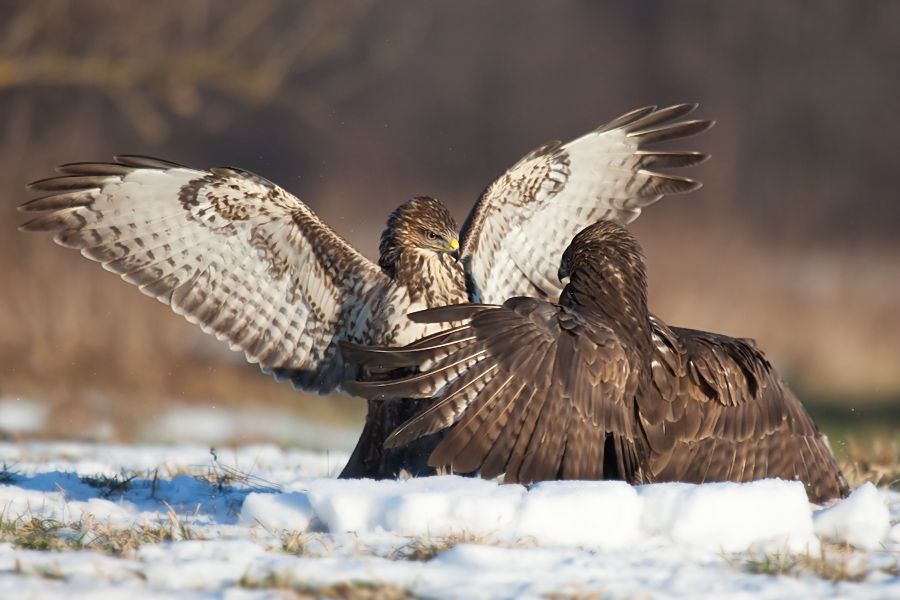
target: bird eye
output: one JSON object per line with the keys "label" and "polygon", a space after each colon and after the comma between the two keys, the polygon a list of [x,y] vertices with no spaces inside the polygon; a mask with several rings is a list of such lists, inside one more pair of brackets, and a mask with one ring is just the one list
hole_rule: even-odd
{"label": "bird eye", "polygon": [[428,230],[426,233],[427,237],[431,240],[435,240],[439,237],[435,232]]}

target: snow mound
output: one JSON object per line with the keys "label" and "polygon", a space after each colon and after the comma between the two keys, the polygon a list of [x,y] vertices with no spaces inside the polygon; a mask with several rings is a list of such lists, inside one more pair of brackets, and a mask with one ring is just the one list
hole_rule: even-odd
{"label": "snow mound", "polygon": [[[481,536],[493,536],[508,531],[526,490],[521,486],[500,486],[491,481],[453,476],[392,481],[314,479],[305,483],[302,491],[291,493],[293,503],[300,503],[299,498],[305,498],[306,505],[298,504],[294,518],[298,521],[305,517],[311,527],[334,533],[349,532],[359,533],[385,531],[407,536],[449,536],[467,534]],[[241,517],[244,522],[257,521],[264,525],[272,520],[268,512],[283,494],[250,494],[242,507]]]}
{"label": "snow mound", "polygon": [[777,543],[777,547],[800,551],[817,548],[811,509],[802,483],[767,479],[750,483],[686,484],[657,484],[634,487],[619,481],[569,481],[545,482],[529,487],[455,476],[446,476],[394,481],[317,479],[306,482],[305,489],[284,494],[249,494],[240,513],[245,524],[257,522],[270,530],[318,530],[331,533],[352,532],[356,533],[383,532],[412,537],[465,535],[508,543],[524,542],[547,546],[569,546],[611,549],[632,547],[648,542],[679,545],[715,551],[741,551],[755,544]]}
{"label": "snow mound", "polygon": [[523,539],[532,539],[543,545],[578,546],[589,546],[605,548],[620,548],[635,544],[644,536],[641,527],[643,502],[633,487],[621,481],[559,481],[541,483],[534,486],[527,492],[519,510],[515,533],[511,536]]}
{"label": "snow mound", "polygon": [[679,545],[699,546],[731,552],[743,551],[753,544],[765,543],[795,551],[804,551],[816,548],[811,510],[803,483],[793,481],[784,481],[772,479],[742,483],[723,482],[700,485],[677,483],[667,483],[642,486],[639,491],[645,501],[643,525],[647,533],[660,535]]}
{"label": "snow mound", "polygon": [[304,531],[308,529],[312,515],[312,511],[308,497],[301,493],[292,492],[279,494],[263,493],[252,493],[247,496],[241,507],[241,520],[246,524],[260,524],[266,529],[272,531]]}
{"label": "snow mound", "polygon": [[818,511],[815,516],[815,533],[821,537],[839,543],[848,543],[859,548],[871,550],[878,549],[886,539],[891,528],[889,511],[873,483],[867,482],[857,488],[848,498],[832,507]]}

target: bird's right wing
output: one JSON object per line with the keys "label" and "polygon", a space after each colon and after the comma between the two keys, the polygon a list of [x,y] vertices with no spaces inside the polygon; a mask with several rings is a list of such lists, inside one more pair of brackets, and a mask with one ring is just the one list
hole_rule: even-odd
{"label": "bird's right wing", "polygon": [[373,348],[342,344],[347,359],[380,369],[421,368],[419,372],[399,379],[347,383],[348,389],[368,398],[434,398],[430,406],[397,429],[387,441],[387,445],[400,445],[449,427],[449,431],[428,459],[431,466],[448,466],[460,473],[479,471],[482,477],[492,478],[504,472],[506,482],[529,482],[554,479],[600,479],[611,462],[621,472],[633,473],[640,469],[640,445],[636,443],[629,364],[620,341],[609,328],[585,321],[569,309],[536,299],[521,297],[508,300],[503,306],[463,305],[438,308],[410,315],[418,322],[463,323],[399,349]]}
{"label": "bird's right wing", "polygon": [[802,480],[812,500],[817,501],[847,495],[847,485],[824,438],[799,400],[782,381],[763,354],[749,341],[701,331],[669,327],[654,317],[654,339],[656,347],[653,363],[653,384],[650,392],[638,400],[640,414],[652,451],[651,468],[656,479],[664,481],[678,480],[700,483],[708,481],[746,481],[770,477]]}
{"label": "bird's right wing", "polygon": [[118,157],[114,163],[80,163],[61,166],[61,176],[32,183],[31,189],[48,194],[22,205],[22,211],[41,213],[21,227],[27,231],[56,231],[55,242],[73,248],[169,306],[177,313],[246,354],[247,359],[302,388],[324,392],[337,387],[346,374],[337,345],[339,339],[367,341],[361,326],[366,321],[375,293],[387,284],[387,278],[377,267],[353,249],[297,198],[258,175],[230,168],[197,171],[173,163],[141,157]]}
{"label": "bird's right wing", "polygon": [[556,300],[563,287],[557,278],[560,257],[575,234],[596,221],[604,219],[626,224],[637,218],[643,209],[666,195],[688,192],[700,188],[700,183],[686,177],[661,173],[655,169],[686,167],[702,162],[708,155],[691,151],[664,151],[648,149],[654,143],[701,133],[713,124],[707,120],[679,120],[697,107],[692,104],[680,104],[661,109],[647,107],[630,112],[573,141],[549,143],[525,156],[485,190],[463,226],[460,256],[469,278],[470,300],[476,302],[500,303],[513,296],[530,296]]}

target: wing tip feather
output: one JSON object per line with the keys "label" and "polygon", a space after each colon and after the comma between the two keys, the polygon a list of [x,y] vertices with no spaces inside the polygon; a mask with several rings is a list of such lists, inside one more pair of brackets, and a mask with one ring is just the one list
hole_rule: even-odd
{"label": "wing tip feather", "polygon": [[[666,195],[686,193],[700,189],[704,185],[701,181],[688,177],[652,171],[641,168],[638,172],[647,177],[656,184],[654,187],[653,195]],[[661,186],[666,189],[658,189]]]}
{"label": "wing tip feather", "polygon": [[680,122],[665,124],[647,129],[632,130],[625,135],[630,138],[637,138],[643,144],[659,142],[665,141],[673,139],[684,138],[702,133],[715,125],[716,121],[709,119],[694,119]]}
{"label": "wing tip feather", "polygon": [[627,112],[593,129],[595,133],[603,133],[615,130],[627,126],[632,123],[639,120],[656,111],[657,105],[647,105]]}
{"label": "wing tip feather", "polygon": [[702,164],[711,158],[710,154],[698,151],[680,151],[670,152],[638,149],[634,151],[634,155],[638,158],[640,167],[645,169],[653,167],[662,168],[680,168],[691,167]]}
{"label": "wing tip feather", "polygon": [[442,323],[467,320],[486,310],[501,308],[499,305],[474,303],[465,303],[432,308],[408,313],[407,316],[412,322],[424,324]]}
{"label": "wing tip feather", "polygon": [[183,165],[175,162],[139,154],[121,154],[113,156],[113,159],[117,164],[129,167],[138,168],[166,170],[176,168],[188,168]]}

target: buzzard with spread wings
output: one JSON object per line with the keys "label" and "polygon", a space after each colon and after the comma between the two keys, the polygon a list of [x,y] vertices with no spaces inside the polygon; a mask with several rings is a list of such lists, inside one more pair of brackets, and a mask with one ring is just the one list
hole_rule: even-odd
{"label": "buzzard with spread wings", "polygon": [[813,502],[845,496],[849,489],[824,438],[802,406],[752,342],[706,332],[670,327],[648,312],[644,263],[638,243],[622,225],[602,220],[579,233],[563,255],[558,279],[570,278],[557,302],[522,296],[510,298],[501,305],[465,304],[428,310],[409,316],[418,323],[455,325],[402,348],[369,348],[343,342],[344,356],[376,370],[404,369],[412,374],[375,381],[346,383],[350,390],[369,398],[430,398],[428,405],[387,437],[388,447],[400,446],[430,434],[447,431],[430,456],[430,465],[490,478],[503,474],[506,482],[531,482],[556,479],[623,479],[633,483],[664,481],[745,481],[770,477],[802,480]]}
{"label": "buzzard with spread wings", "polygon": [[[501,302],[512,295],[557,296],[556,261],[572,235],[599,217],[628,223],[664,195],[688,192],[701,186],[693,179],[656,172],[656,168],[693,166],[706,158],[702,153],[647,150],[649,144],[699,133],[712,125],[708,120],[683,120],[697,105],[637,109],[569,143],[552,142],[527,155],[485,190],[460,233],[449,211],[435,199],[418,197],[392,212],[381,238],[379,262],[372,263],[348,244],[296,197],[258,175],[230,167],[199,171],[162,160],[122,155],[110,163],[78,163],[61,166],[59,176],[32,183],[31,189],[44,195],[21,206],[22,211],[41,213],[21,227],[27,231],[55,231],[55,242],[75,249],[222,340],[280,380],[289,380],[298,388],[324,393],[342,388],[343,380],[357,376],[356,367],[344,361],[337,344],[342,341],[374,345],[403,345],[440,329],[440,325],[417,323],[406,318],[408,312],[468,301]],[[343,476],[390,477],[402,467],[416,473],[425,468],[426,451],[412,446],[392,453],[384,450],[384,438],[417,407],[409,402],[370,402],[365,428]]]}

